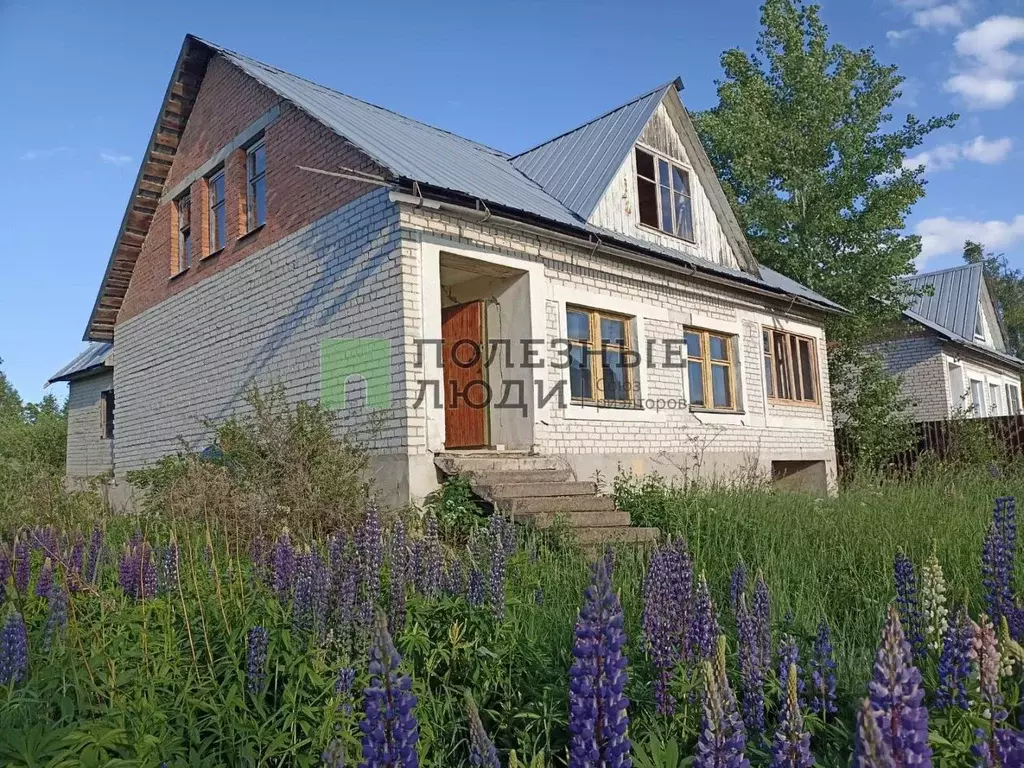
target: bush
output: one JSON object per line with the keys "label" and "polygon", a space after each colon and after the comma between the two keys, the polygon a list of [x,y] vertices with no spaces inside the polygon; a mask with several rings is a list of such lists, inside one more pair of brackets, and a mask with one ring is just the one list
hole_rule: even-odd
{"label": "bush", "polygon": [[286,526],[298,537],[318,537],[328,531],[352,528],[361,517],[368,491],[366,454],[345,437],[336,437],[332,413],[318,405],[302,402],[289,406],[280,386],[263,393],[254,387],[247,395],[250,412],[210,427],[214,433],[212,445],[201,453],[184,453],[163,459],[152,467],[127,473],[130,482],[144,492],[143,511],[174,518],[208,520],[245,541],[261,533],[275,534]]}

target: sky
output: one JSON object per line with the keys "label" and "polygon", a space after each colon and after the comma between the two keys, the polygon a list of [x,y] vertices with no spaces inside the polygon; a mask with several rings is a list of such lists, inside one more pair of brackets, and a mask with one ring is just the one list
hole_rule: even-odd
{"label": "sky", "polygon": [[[680,74],[685,84],[683,101],[691,110],[714,106],[721,51],[735,47],[753,51],[758,30],[759,0],[630,0],[585,0],[308,2],[178,0],[170,5],[109,0],[97,4],[57,0],[0,0],[0,82],[4,82],[3,120],[0,126],[0,355],[3,369],[25,399],[36,401],[47,391],[64,397],[64,384],[44,390],[45,380],[85,347],[81,339],[148,139],[184,35],[189,32],[336,89],[507,151],[519,151],[554,136]],[[1024,0],[822,0],[822,15],[834,40],[852,48],[873,47],[880,61],[896,64],[907,79],[895,115],[911,112],[920,118],[957,112],[962,116],[955,128],[936,132],[906,162],[926,166],[927,194],[913,209],[906,229],[923,237],[922,270],[957,265],[965,238],[980,240],[1024,268],[1024,135]]]}

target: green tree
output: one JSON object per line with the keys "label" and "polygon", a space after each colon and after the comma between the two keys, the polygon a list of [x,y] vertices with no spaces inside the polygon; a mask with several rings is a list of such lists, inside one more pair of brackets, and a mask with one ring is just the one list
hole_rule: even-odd
{"label": "green tree", "polygon": [[[831,41],[816,6],[797,0],[766,0],[761,8],[761,30],[755,55],[734,48],[721,55],[724,77],[718,84],[719,105],[695,116],[699,132],[758,260],[843,305],[852,314],[828,319],[830,379],[837,384],[851,382],[867,363],[862,345],[881,327],[896,321],[911,299],[907,284],[898,278],[913,272],[920,239],[903,233],[909,209],[924,195],[923,170],[903,168],[904,156],[934,130],[955,124],[956,114],[922,121],[908,114],[902,124],[888,130],[903,81],[895,66],[880,64],[871,48],[854,51]],[[870,408],[865,393],[846,386],[833,386],[833,407],[839,423],[874,424],[879,432],[890,432],[901,417],[898,387],[883,384],[884,371],[874,365]],[[889,415],[880,425],[878,415]]]}
{"label": "green tree", "polygon": [[995,254],[986,250],[983,244],[968,240],[964,244],[963,257],[965,262],[971,264],[982,264],[987,286],[994,303],[1003,333],[1007,351],[1016,357],[1024,358],[1024,270],[1011,268],[1004,254]]}
{"label": "green tree", "polygon": [[66,460],[67,420],[66,403],[62,403],[49,393],[39,403],[25,404],[2,370],[0,370],[0,460],[16,461],[20,464],[32,463],[51,470],[63,472]]}

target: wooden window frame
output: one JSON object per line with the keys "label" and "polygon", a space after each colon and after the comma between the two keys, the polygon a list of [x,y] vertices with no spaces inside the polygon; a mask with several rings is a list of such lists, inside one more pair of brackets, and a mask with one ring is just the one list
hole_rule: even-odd
{"label": "wooden window frame", "polygon": [[[638,408],[639,399],[635,387],[634,367],[624,367],[627,400],[603,400],[603,373],[602,354],[605,349],[620,352],[624,357],[633,352],[633,323],[635,318],[625,314],[576,305],[565,305],[567,340],[586,349],[586,353],[591,361],[597,359],[598,365],[589,365],[591,392],[590,398],[572,396],[570,382],[570,399],[573,404],[607,408],[628,409]],[[625,345],[605,343],[601,340],[600,322],[602,318],[623,323],[625,331]],[[590,340],[584,341],[568,336],[568,314],[571,312],[587,314]],[[595,351],[595,344],[600,347]]]}
{"label": "wooden window frame", "polygon": [[[691,356],[688,345],[686,345],[686,381],[689,389],[689,366],[691,360],[700,363],[702,368],[702,382],[705,403],[697,405],[692,404],[692,392],[688,392],[688,404],[691,411],[703,412],[736,413],[741,412],[738,388],[738,361],[735,354],[737,335],[730,333],[703,328],[684,327],[684,336],[691,333],[700,337],[701,356]],[[728,372],[731,406],[715,406],[714,401],[712,366],[725,367]],[[712,337],[724,340],[727,354],[727,360],[711,359],[710,341]]]}
{"label": "wooden window frame", "polygon": [[[252,232],[265,224],[267,212],[267,160],[265,140],[261,138],[246,148],[245,166],[246,170],[246,221],[247,233]],[[255,196],[255,186],[261,179],[263,183],[263,205],[264,217],[263,221],[255,221],[257,208],[254,204]],[[264,167],[262,173],[256,173],[254,159],[256,152],[262,148],[264,154]]]}
{"label": "wooden window frame", "polygon": [[114,399],[114,391],[111,389],[101,391],[100,396],[100,409],[101,431],[102,439],[111,440],[114,438],[114,410],[116,406]]}
{"label": "wooden window frame", "polygon": [[1004,391],[1007,404],[1007,414],[1012,416],[1021,415],[1020,393],[1019,386],[1014,384],[1004,383]]}
{"label": "wooden window frame", "polygon": [[[191,191],[186,191],[174,201],[175,211],[175,234],[177,246],[175,269],[175,274],[180,274],[191,268],[195,257],[195,239],[193,235],[191,208]],[[182,212],[188,210],[188,227],[183,226],[183,217]],[[185,247],[186,237],[188,238],[189,246],[187,257]]]}
{"label": "wooden window frame", "polygon": [[[212,255],[223,249],[227,243],[228,234],[227,213],[227,179],[225,169],[222,167],[207,178],[207,191],[208,239],[209,249],[206,256]],[[224,213],[224,226],[219,244],[215,236],[217,228],[217,217],[218,209],[222,209]],[[221,198],[216,199],[214,193],[218,179],[224,183]]]}
{"label": "wooden window frame", "polygon": [[[761,338],[762,356],[762,371],[765,363],[769,363],[770,378],[765,382],[766,395],[770,403],[807,407],[819,407],[821,403],[821,379],[818,358],[817,342],[813,337],[781,330],[763,325]],[[783,347],[785,351],[789,391],[793,396],[798,392],[803,395],[803,381],[797,374],[802,370],[801,341],[807,342],[811,358],[811,367],[814,392],[813,398],[779,397],[778,374],[778,362],[776,358],[776,335],[784,338]],[[792,343],[796,341],[797,357],[795,366],[792,356]],[[769,338],[768,350],[764,349],[765,333]]]}
{"label": "wooden window frame", "polygon": [[[696,232],[693,213],[693,174],[691,170],[671,158],[642,146],[638,145],[634,147],[633,163],[634,173],[637,180],[637,221],[639,226],[680,240],[690,244],[696,244]],[[658,164],[659,160],[668,164],[670,171],[670,178],[672,169],[679,171],[686,179],[689,192],[683,196],[689,200],[691,239],[675,233],[676,223],[676,210],[671,200],[672,189],[669,190],[673,224],[673,231],[668,231],[662,228],[662,192],[663,186],[658,178]],[[640,178],[655,185],[656,203],[659,224],[655,226],[640,221],[640,207],[639,182]],[[637,152],[641,152],[651,157],[654,165],[654,179],[641,175],[637,159]]]}

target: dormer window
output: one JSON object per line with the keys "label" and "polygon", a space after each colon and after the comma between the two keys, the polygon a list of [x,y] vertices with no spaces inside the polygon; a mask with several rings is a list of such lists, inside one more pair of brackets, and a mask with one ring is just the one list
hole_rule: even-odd
{"label": "dormer window", "polygon": [[636,161],[639,217],[641,224],[657,229],[690,242],[694,242],[690,180],[688,172],[667,160],[636,147]]}
{"label": "dormer window", "polygon": [[984,319],[980,304],[978,305],[976,312],[976,324],[974,336],[974,341],[981,343],[985,343],[986,339]]}

